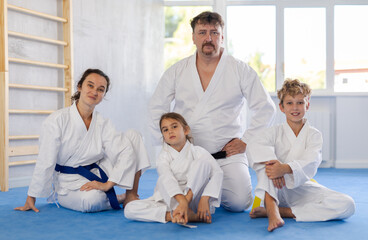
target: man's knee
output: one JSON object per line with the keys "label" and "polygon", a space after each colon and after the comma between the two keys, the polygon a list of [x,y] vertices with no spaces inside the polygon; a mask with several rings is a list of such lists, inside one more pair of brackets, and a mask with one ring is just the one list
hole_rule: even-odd
{"label": "man's knee", "polygon": [[253,197],[251,193],[251,191],[243,191],[236,194],[235,193],[227,192],[225,189],[222,195],[222,200],[221,204],[223,208],[229,211],[236,212],[241,212],[247,209],[252,205],[253,201]]}

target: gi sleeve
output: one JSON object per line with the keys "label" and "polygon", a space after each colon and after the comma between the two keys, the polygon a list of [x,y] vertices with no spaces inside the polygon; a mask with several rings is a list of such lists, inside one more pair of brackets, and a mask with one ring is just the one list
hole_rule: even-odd
{"label": "gi sleeve", "polygon": [[322,146],[323,142],[322,135],[319,131],[313,131],[307,140],[305,152],[302,154],[300,154],[301,158],[300,159],[296,159],[288,163],[291,168],[293,172],[292,174],[288,174],[284,175],[287,188],[292,189],[298,187],[314,177],[320,164],[322,160]]}
{"label": "gi sleeve", "polygon": [[159,190],[161,195],[165,200],[165,202],[169,203],[168,199],[172,199],[175,195],[179,194],[183,194],[183,192],[180,187],[178,182],[173,173],[170,166],[171,160],[171,158],[168,153],[164,150],[163,149],[157,160],[156,165],[157,171],[159,176],[158,187]]}
{"label": "gi sleeve", "polygon": [[149,127],[151,132],[152,138],[152,142],[158,145],[162,144],[161,137],[162,137],[159,125],[159,121],[162,115],[170,111],[171,104],[175,96],[175,82],[176,76],[173,66],[165,72],[160,80],[158,85],[150,101],[149,106]]}
{"label": "gi sleeve", "polygon": [[252,137],[256,136],[258,131],[262,129],[270,126],[273,122],[275,115],[275,105],[267,91],[264,88],[255,71],[250,67],[246,64],[244,64],[241,74],[240,78],[241,82],[241,87],[243,95],[247,101],[251,116],[249,125],[241,140],[248,144]]}
{"label": "gi sleeve", "polygon": [[134,183],[134,179],[136,171],[136,160],[133,148],[129,139],[119,132],[115,130],[113,125],[110,120],[106,120],[102,131],[104,152],[107,157],[112,163],[112,171],[109,175],[109,180],[115,183],[119,186],[126,189],[132,189]]}
{"label": "gi sleeve", "polygon": [[198,158],[201,160],[205,160],[209,162],[211,166],[211,171],[208,183],[205,188],[202,194],[202,196],[209,196],[210,198],[211,205],[218,207],[220,206],[221,198],[221,193],[223,178],[223,172],[219,165],[209,152],[205,151],[207,150],[202,149],[201,153],[200,151],[201,156]]}
{"label": "gi sleeve", "polygon": [[257,136],[252,139],[247,145],[246,152],[247,157],[251,167],[256,171],[260,169],[265,167],[265,163],[264,165],[263,162],[278,159],[275,153],[276,129],[277,128],[271,127],[262,130],[258,132]]}
{"label": "gi sleeve", "polygon": [[55,118],[51,115],[43,122],[41,132],[39,143],[39,152],[34,170],[32,179],[28,191],[28,195],[36,198],[43,197],[47,197],[51,194],[52,190],[52,180],[54,171],[57,161],[58,152],[61,145],[61,118]]}

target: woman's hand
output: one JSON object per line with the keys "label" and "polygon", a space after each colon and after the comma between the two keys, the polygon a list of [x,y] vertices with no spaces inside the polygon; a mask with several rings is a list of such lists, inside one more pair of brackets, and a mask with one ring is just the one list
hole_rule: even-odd
{"label": "woman's hand", "polygon": [[26,211],[27,211],[31,209],[36,212],[40,212],[39,211],[35,206],[36,199],[35,197],[27,196],[27,198],[24,206],[20,207],[13,208],[15,209],[13,210]]}
{"label": "woman's hand", "polygon": [[82,191],[89,191],[94,189],[99,190],[106,192],[112,188],[115,184],[114,182],[108,181],[104,183],[96,181],[91,181],[83,185],[80,189]]}

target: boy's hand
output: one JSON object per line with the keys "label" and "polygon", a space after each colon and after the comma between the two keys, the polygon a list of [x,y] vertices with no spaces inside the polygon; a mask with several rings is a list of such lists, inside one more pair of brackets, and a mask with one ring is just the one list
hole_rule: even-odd
{"label": "boy's hand", "polygon": [[197,215],[198,215],[200,221],[207,223],[211,223],[212,219],[209,206],[209,201],[210,197],[208,196],[202,196],[199,202],[198,207]]}
{"label": "boy's hand", "polygon": [[278,178],[272,179],[272,181],[275,187],[279,189],[282,189],[285,185],[285,181],[284,177],[282,177]]}
{"label": "boy's hand", "polygon": [[287,173],[291,173],[292,172],[290,166],[287,164],[282,164],[280,161],[276,160],[271,160],[267,162],[266,163],[266,167],[265,171],[267,176],[271,179],[274,179],[282,177]]}

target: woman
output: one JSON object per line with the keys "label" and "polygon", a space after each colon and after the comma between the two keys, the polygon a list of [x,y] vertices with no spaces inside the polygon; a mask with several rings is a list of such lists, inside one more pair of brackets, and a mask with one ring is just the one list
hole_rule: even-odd
{"label": "woman", "polygon": [[[36,197],[49,197],[49,201],[57,201],[64,207],[83,212],[95,212],[112,208],[119,209],[119,204],[124,201],[124,205],[133,200],[138,199],[137,191],[139,179],[142,170],[149,167],[148,157],[140,135],[133,131],[129,131],[123,135],[116,131],[109,120],[105,119],[94,109],[102,100],[109,88],[110,80],[100,69],[88,69],[84,73],[77,86],[78,90],[71,98],[76,102],[72,106],[59,110],[50,115],[43,123],[38,157],[29,189],[25,206],[15,208],[15,210],[27,211],[31,209],[37,212],[39,211],[35,206]],[[126,196],[116,196],[114,189],[115,184],[126,189]]]}

